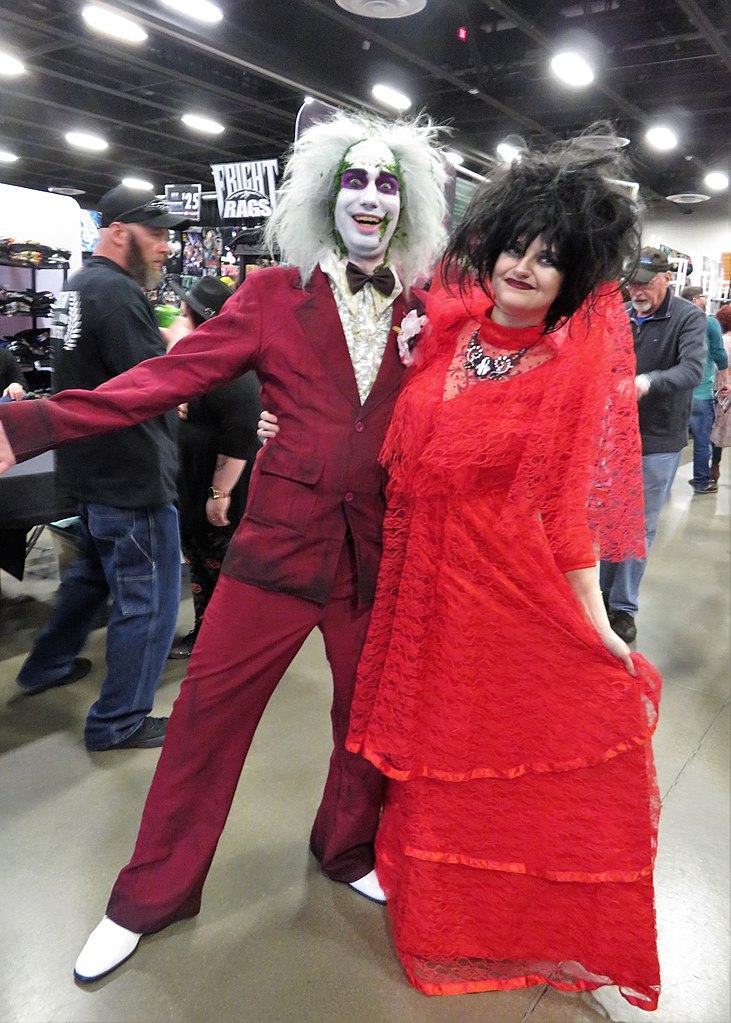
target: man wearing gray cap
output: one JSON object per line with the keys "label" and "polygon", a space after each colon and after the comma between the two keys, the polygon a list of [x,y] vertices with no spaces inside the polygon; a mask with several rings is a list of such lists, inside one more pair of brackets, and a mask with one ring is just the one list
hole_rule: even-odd
{"label": "man wearing gray cap", "polygon": [[[65,573],[49,621],[37,637],[16,681],[30,695],[78,680],[90,670],[90,662],[78,656],[108,595],[112,600],[107,630],[106,673],[98,699],[89,710],[85,727],[85,746],[92,751],[162,746],[167,719],[150,717],[154,694],[172,642],[179,604],[180,564],[177,511],[174,506],[177,464],[175,412],[171,412],[141,424],[60,449],[57,455],[57,478],[62,489],[78,502],[78,556]],[[158,284],[168,251],[168,229],[184,222],[148,192],[117,186],[100,199],[101,231],[96,251],[86,267],[72,275],[54,310],[54,389],[91,389],[148,358],[166,352],[151,307],[142,290]]]}
{"label": "man wearing gray cap", "polygon": [[[687,445],[692,393],[701,379],[706,355],[706,318],[698,307],[670,292],[671,268],[666,253],[651,247],[644,247],[637,268],[628,286],[630,301],[627,307],[633,332],[637,369],[635,381],[642,446],[643,487],[647,555],[654,539],[661,509],[668,497],[679,465],[681,451]],[[639,590],[647,561],[647,557],[615,563],[601,561],[600,582],[613,630],[628,643],[636,638],[635,618],[638,610]]]}

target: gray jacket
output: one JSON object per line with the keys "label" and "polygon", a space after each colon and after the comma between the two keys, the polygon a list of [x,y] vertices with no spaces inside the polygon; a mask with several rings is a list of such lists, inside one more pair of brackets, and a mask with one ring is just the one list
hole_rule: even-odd
{"label": "gray jacket", "polygon": [[706,359],[706,317],[701,308],[668,292],[662,304],[652,316],[638,325],[633,306],[627,305],[633,332],[638,374],[646,374],[650,380],[650,390],[639,402],[639,421],[643,455],[680,451],[687,443],[693,389],[700,383]]}

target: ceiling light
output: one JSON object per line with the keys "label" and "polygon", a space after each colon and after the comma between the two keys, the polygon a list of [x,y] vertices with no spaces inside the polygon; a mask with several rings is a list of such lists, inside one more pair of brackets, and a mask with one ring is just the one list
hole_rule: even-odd
{"label": "ceiling light", "polygon": [[565,51],[554,56],[551,61],[551,67],[555,75],[567,84],[576,87],[586,86],[594,80],[594,73],[587,61],[578,53],[570,51]]}
{"label": "ceiling light", "polygon": [[160,0],[164,5],[172,9],[185,16],[207,23],[216,23],[223,19],[223,13],[220,8],[209,0]]}
{"label": "ceiling light", "polygon": [[480,90],[476,87],[473,87],[468,89],[468,94],[475,96],[480,94]]}
{"label": "ceiling light", "polygon": [[139,24],[107,8],[99,7],[95,5],[89,5],[82,10],[82,16],[86,22],[93,30],[124,42],[135,43],[140,43],[148,38],[147,33]]}
{"label": "ceiling light", "polygon": [[617,149],[621,149],[629,145],[631,140],[627,137],[610,134],[596,134],[591,136],[591,141],[593,146],[610,150]]}
{"label": "ceiling light", "polygon": [[126,177],[122,179],[121,184],[131,189],[146,190],[152,191],[154,189],[154,185],[150,182],[136,177]]}
{"label": "ceiling light", "polygon": [[10,77],[17,76],[23,74],[26,70],[22,62],[13,56],[5,52],[0,52],[0,75]]}
{"label": "ceiling light", "polygon": [[420,12],[426,5],[427,0],[336,0],[337,5],[348,12],[364,17],[383,19],[402,18]]}
{"label": "ceiling light", "polygon": [[445,150],[443,155],[453,166],[457,167],[464,163],[464,157],[459,153],[455,151],[449,150]]}
{"label": "ceiling light", "polygon": [[47,191],[51,193],[69,196],[86,195],[85,190],[69,186],[48,186]]}
{"label": "ceiling light", "polygon": [[677,137],[672,130],[664,126],[656,126],[649,129],[646,134],[646,139],[652,147],[662,151],[667,151],[675,148],[678,143]]}
{"label": "ceiling light", "polygon": [[19,158],[15,153],[5,150],[0,149],[0,163],[12,163],[16,162]]}
{"label": "ceiling light", "polygon": [[520,150],[515,146],[506,142],[502,142],[496,147],[496,151],[503,161],[508,162],[512,162],[520,159]]}
{"label": "ceiling light", "polygon": [[206,117],[194,114],[186,113],[181,118],[182,122],[192,129],[207,134],[220,134],[225,130],[223,125],[213,120]]}
{"label": "ceiling light", "polygon": [[704,202],[710,199],[710,196],[702,193],[686,192],[688,193],[680,193],[666,196],[666,199],[674,203],[681,205],[690,205]]}
{"label": "ceiling light", "polygon": [[715,171],[707,174],[704,181],[707,187],[714,191],[722,191],[729,187],[729,179],[727,174],[719,171]]}
{"label": "ceiling light", "polygon": [[393,108],[400,112],[407,109],[412,106],[412,101],[404,94],[384,84],[375,84],[372,89],[372,96],[381,103],[385,105]]}
{"label": "ceiling light", "polygon": [[66,141],[73,146],[90,151],[100,152],[108,148],[108,143],[103,138],[84,132],[71,131],[65,134]]}

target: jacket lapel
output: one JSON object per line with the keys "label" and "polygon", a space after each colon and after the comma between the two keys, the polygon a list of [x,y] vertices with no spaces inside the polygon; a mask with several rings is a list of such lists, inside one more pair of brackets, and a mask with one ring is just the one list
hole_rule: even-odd
{"label": "jacket lapel", "polygon": [[305,297],[292,310],[305,337],[317,354],[329,377],[350,403],[357,407],[361,404],[352,363],[335,301],[326,275],[318,267],[314,272],[307,288],[300,293]]}
{"label": "jacket lapel", "polygon": [[407,302],[403,293],[395,300],[392,310],[392,322],[380,368],[373,386],[363,406],[364,414],[369,413],[394,393],[401,385],[405,368],[401,361],[398,353],[397,338],[397,332],[393,327],[399,327],[405,316],[414,305],[413,299]]}

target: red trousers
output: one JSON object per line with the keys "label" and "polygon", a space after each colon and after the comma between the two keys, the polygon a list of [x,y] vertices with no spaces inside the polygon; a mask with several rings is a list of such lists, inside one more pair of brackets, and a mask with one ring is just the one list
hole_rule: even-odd
{"label": "red trousers", "polygon": [[326,607],[286,594],[270,592],[221,576],[205,614],[186,677],[168,723],[165,741],[146,803],[133,859],[121,872],[110,897],[106,914],[126,929],[148,934],[199,912],[203,886],[258,722],[275,688],[312,629],[320,627],[333,677],[334,695],[331,714],[334,744],[327,780],[310,839],[311,850],[331,879],[347,882],[360,878],[374,867],[373,845],[383,794],[383,778],[369,762],[344,750],[356,670],[368,625],[369,611],[356,610],[354,572],[346,547],[332,595]]}

